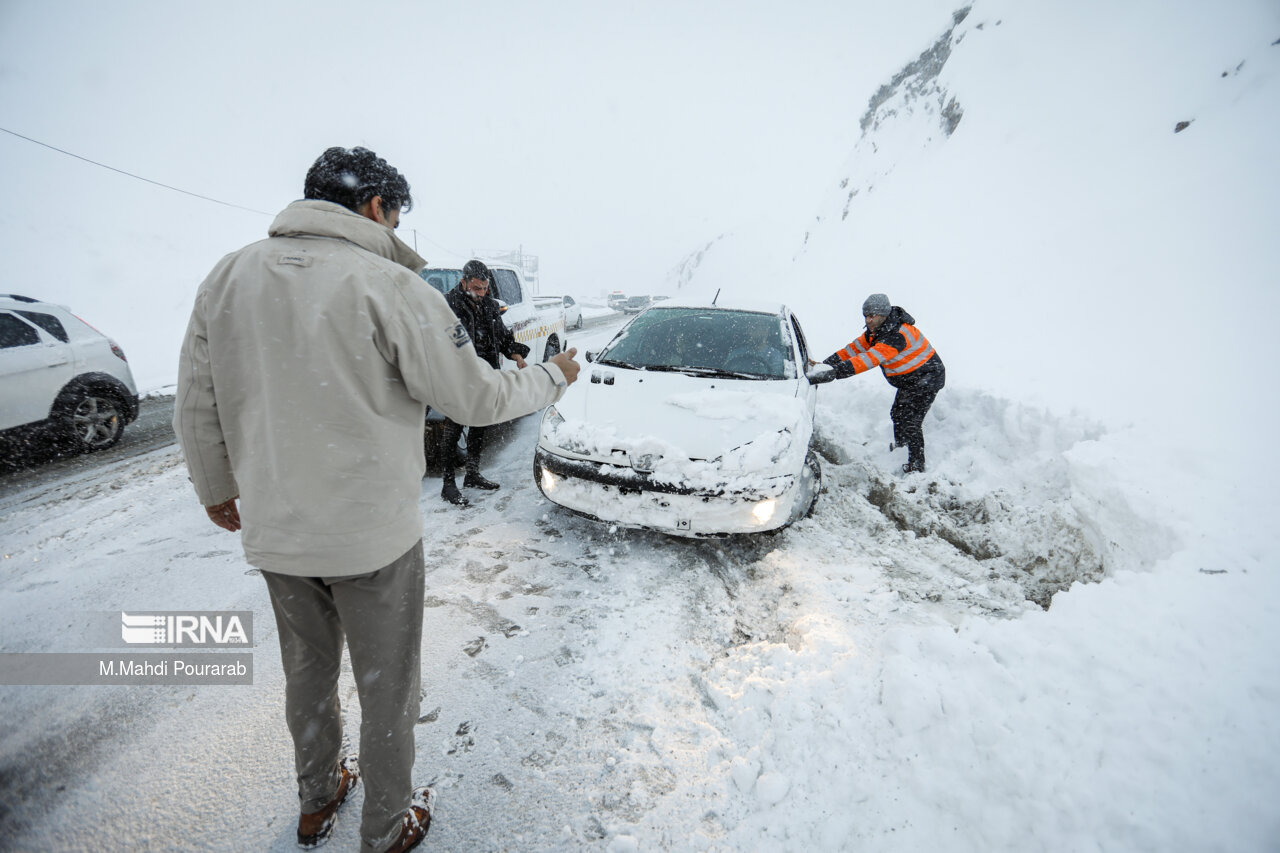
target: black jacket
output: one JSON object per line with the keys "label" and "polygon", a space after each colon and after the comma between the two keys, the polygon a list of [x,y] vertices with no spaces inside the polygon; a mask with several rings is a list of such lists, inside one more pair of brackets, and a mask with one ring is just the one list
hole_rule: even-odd
{"label": "black jacket", "polygon": [[[887,381],[896,388],[910,388],[940,390],[945,384],[945,367],[940,356],[935,349],[933,356],[924,364],[912,372],[896,376],[886,376]],[[905,350],[908,345],[905,337],[900,330],[903,325],[915,326],[915,319],[900,306],[893,306],[885,320],[875,333],[863,332],[868,347],[882,342],[899,351]],[[852,363],[840,358],[839,351],[827,357],[824,362],[834,368],[839,379],[855,375]]]}
{"label": "black jacket", "polygon": [[495,368],[500,368],[500,356],[511,358],[517,355],[523,358],[528,356],[530,349],[527,345],[517,342],[503,321],[499,303],[487,294],[482,300],[475,300],[463,291],[461,287],[456,287],[444,297],[469,334],[478,355]]}

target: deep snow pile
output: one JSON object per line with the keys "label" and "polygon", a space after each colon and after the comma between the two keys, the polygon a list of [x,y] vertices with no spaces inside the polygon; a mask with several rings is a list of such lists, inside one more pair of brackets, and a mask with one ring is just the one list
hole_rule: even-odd
{"label": "deep snow pile", "polygon": [[[935,469],[928,477],[896,478],[886,442],[866,440],[884,426],[889,396],[845,383],[824,392],[820,430],[843,464],[826,466],[827,486],[817,517],[797,525],[777,549],[743,566],[734,602],[748,625],[696,680],[713,712],[700,720],[665,723],[703,746],[707,783],[681,785],[702,792],[695,802],[724,801],[701,821],[699,841],[670,849],[724,850],[1267,849],[1280,825],[1269,805],[1280,786],[1273,760],[1280,745],[1275,645],[1278,587],[1265,530],[1229,559],[1194,542],[1212,524],[1207,517],[1181,535],[1159,521],[1195,491],[1199,471],[1119,437],[979,393],[946,390],[928,423]],[[1000,496],[983,505],[982,537],[1006,554],[1044,556],[1054,571],[975,554],[923,529],[949,522],[969,491]],[[641,840],[663,825],[680,796],[671,796],[645,822]],[[1048,611],[1020,599],[1019,588],[1042,600],[1060,583]],[[887,490],[906,525],[889,516],[874,495]],[[1074,580],[1102,582],[1071,585],[1072,549],[1081,549]]]}
{"label": "deep snow pile", "polygon": [[[1103,556],[1115,548],[1089,517],[1087,491],[1077,488],[1078,476],[1065,455],[1075,444],[1098,439],[1102,427],[1077,420],[1062,420],[983,393],[951,393],[930,419],[931,456],[947,461],[926,477],[904,477],[883,472],[885,463],[894,471],[905,458],[905,449],[890,457],[887,449],[890,438],[886,416],[894,391],[873,375],[858,382],[841,383],[823,398],[825,403],[837,396],[844,404],[836,416],[828,404],[821,414],[819,448],[841,466],[834,474],[833,487],[854,490],[884,517],[858,515],[857,524],[879,530],[886,521],[917,537],[934,537],[952,547],[939,549],[936,564],[927,570],[935,582],[919,590],[909,570],[901,569],[903,594],[937,600],[955,595],[938,577],[964,578],[965,584],[956,584],[971,604],[997,612],[1019,613],[1027,599],[1047,608],[1052,594],[1082,580],[1099,581],[1109,568],[1140,568],[1143,563],[1126,563],[1118,553],[1108,566]],[[1130,518],[1128,532],[1146,542],[1156,538],[1143,533],[1149,525]],[[1160,555],[1152,552],[1141,558],[1147,565]],[[1003,429],[995,432],[984,425],[998,421]]]}

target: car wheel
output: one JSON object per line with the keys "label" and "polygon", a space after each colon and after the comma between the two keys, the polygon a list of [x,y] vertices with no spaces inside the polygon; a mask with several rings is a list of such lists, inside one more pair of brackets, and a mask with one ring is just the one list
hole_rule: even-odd
{"label": "car wheel", "polygon": [[581,314],[579,314],[576,323],[574,327],[575,329],[579,330],[583,328],[583,318]]}
{"label": "car wheel", "polygon": [[547,340],[544,350],[543,362],[547,361],[559,354],[561,350],[558,338],[552,336]]}
{"label": "car wheel", "polygon": [[82,452],[90,452],[103,450],[115,445],[121,438],[125,422],[119,402],[112,395],[86,390],[77,392],[67,409],[61,423],[63,436],[72,449]]}
{"label": "car wheel", "polygon": [[816,453],[811,448],[807,453],[804,464],[807,477],[812,483],[812,496],[803,517],[808,518],[813,514],[816,507],[821,489],[821,467]]}

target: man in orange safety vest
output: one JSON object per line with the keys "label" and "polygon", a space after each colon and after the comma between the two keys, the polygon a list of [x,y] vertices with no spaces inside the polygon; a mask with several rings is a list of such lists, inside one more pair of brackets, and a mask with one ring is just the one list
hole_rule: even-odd
{"label": "man in orange safety vest", "polygon": [[862,306],[867,330],[854,341],[826,358],[824,362],[834,368],[838,378],[845,378],[879,367],[897,392],[891,411],[894,433],[893,446],[907,446],[909,460],[903,467],[903,473],[923,472],[925,468],[923,421],[937,394],[945,386],[945,368],[940,357],[926,338],[915,326],[915,319],[900,307],[891,305],[886,294],[877,293],[868,297]]}

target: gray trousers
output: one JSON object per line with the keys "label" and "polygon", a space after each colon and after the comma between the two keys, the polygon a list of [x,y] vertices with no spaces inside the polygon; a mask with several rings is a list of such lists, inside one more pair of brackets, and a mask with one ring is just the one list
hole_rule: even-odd
{"label": "gray trousers", "polygon": [[362,714],[358,760],[365,791],[361,826],[362,852],[381,853],[396,839],[411,793],[415,752],[414,731],[420,708],[420,657],[424,591],[423,547],[421,541],[393,563],[371,574],[339,578],[296,577],[263,571],[276,619],[286,682],[286,718],[294,741],[301,812],[317,812],[332,799],[338,788],[343,729],[338,684],[344,636],[348,647]]}

